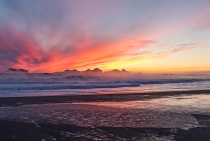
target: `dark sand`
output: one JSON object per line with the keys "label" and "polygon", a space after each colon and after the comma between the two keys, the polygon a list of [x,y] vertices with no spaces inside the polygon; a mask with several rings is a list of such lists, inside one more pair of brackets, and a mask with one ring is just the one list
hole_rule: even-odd
{"label": "dark sand", "polygon": [[[108,140],[112,141],[117,140],[157,140],[163,140],[192,141],[210,141],[210,115],[196,114],[190,114],[199,122],[199,127],[191,128],[189,130],[185,130],[177,128],[145,128],[123,127],[108,127],[104,126],[90,127],[74,125],[59,124],[45,123],[28,123],[16,121],[8,120],[9,119],[0,120],[0,141],[47,141],[56,140],[60,141],[77,140]],[[167,97],[172,96],[184,95],[203,94],[210,94],[210,90],[194,90],[192,91],[186,91],[164,92],[145,93],[133,94],[120,94],[98,95],[91,95],[69,96],[59,96],[37,97],[28,97],[6,98],[0,98],[0,107],[17,107],[21,105],[36,104],[59,103],[87,102],[119,102],[139,100],[147,100]]]}
{"label": "dark sand", "polygon": [[[178,129],[162,128],[140,128],[118,127],[83,127],[72,125],[65,125],[43,124],[38,124],[41,126],[39,127],[31,123],[23,123],[19,122],[7,121],[0,120],[0,140],[3,141],[42,141],[47,140],[51,141],[55,140],[62,141],[76,140],[81,141],[104,140],[108,140],[112,141],[117,140],[127,140],[131,141],[142,140],[157,140],[169,136],[173,136],[175,140],[180,141],[210,141],[210,126],[194,128],[187,130]],[[210,125],[210,116],[202,115],[194,115],[198,121],[202,124],[208,122]]]}
{"label": "dark sand", "polygon": [[82,102],[119,102],[126,101],[145,100],[154,99],[166,97],[171,96],[185,95],[204,94],[210,94],[210,89],[206,89],[208,90],[196,90],[178,91],[158,92],[138,93],[118,94],[109,94],[89,95],[73,95],[67,96],[69,95],[63,96],[48,96],[28,97],[12,97],[4,98],[6,97],[0,98],[0,107],[5,106],[16,106],[30,104],[37,104],[56,103],[63,103]]}

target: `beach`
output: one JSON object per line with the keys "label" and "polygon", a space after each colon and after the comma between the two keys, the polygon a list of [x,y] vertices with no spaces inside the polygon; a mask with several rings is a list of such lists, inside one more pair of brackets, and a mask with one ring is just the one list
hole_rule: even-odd
{"label": "beach", "polygon": [[30,97],[18,97],[0,98],[0,141],[13,140],[38,140],[121,140],[149,140],[147,141],[160,140],[172,141],[181,140],[190,140],[195,141],[199,140],[208,141],[210,137],[209,133],[210,129],[210,90],[206,89],[207,90],[194,90],[155,92],[112,94],[86,95],[77,95]]}
{"label": "beach", "polygon": [[174,1],[146,0],[18,0],[0,0],[0,141],[210,141],[210,42],[209,38],[210,32],[210,0],[185,1],[179,0]]}

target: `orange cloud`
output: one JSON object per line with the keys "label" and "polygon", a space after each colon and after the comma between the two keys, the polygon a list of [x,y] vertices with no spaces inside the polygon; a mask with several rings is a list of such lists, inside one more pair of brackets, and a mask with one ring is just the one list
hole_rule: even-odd
{"label": "orange cloud", "polygon": [[[66,69],[82,69],[98,67],[106,69],[111,69],[117,67],[122,67],[131,65],[140,62],[141,60],[169,56],[175,53],[200,47],[197,45],[189,45],[189,41],[186,41],[187,46],[176,46],[182,43],[170,41],[167,38],[178,38],[183,31],[193,30],[198,28],[209,28],[209,22],[207,18],[210,13],[210,7],[199,12],[188,15],[184,19],[178,20],[176,24],[165,23],[159,24],[155,24],[153,18],[149,18],[146,22],[142,22],[138,21],[138,13],[135,13],[137,19],[130,23],[126,20],[123,19],[124,15],[120,19],[122,23],[113,20],[111,24],[116,24],[120,26],[105,25],[107,21],[110,24],[106,18],[113,15],[114,9],[106,9],[106,6],[96,2],[90,3],[90,7],[84,6],[80,7],[80,2],[74,1],[72,5],[79,8],[72,12],[73,14],[84,8],[87,8],[87,15],[91,15],[85,17],[75,16],[76,22],[73,21],[71,27],[67,24],[72,23],[59,17],[66,13],[61,8],[57,8],[57,5],[54,5],[55,9],[60,13],[57,15],[50,15],[51,17],[46,16],[47,20],[33,13],[32,16],[26,14],[25,16],[30,19],[30,21],[24,20],[27,26],[22,23],[7,21],[1,22],[0,35],[0,69],[3,70],[9,67],[22,68],[27,69],[34,72],[39,71],[53,72],[56,71],[62,71]],[[166,11],[162,18],[165,22],[171,16],[173,12],[169,11],[169,12]],[[105,21],[104,25],[92,26],[97,23],[98,17],[101,21]],[[173,2],[169,4],[168,11],[173,6]],[[35,26],[31,26],[29,21],[35,22]],[[54,11],[54,9],[49,8],[48,14]],[[46,12],[41,5],[40,10]],[[96,6],[97,13],[92,9]],[[132,14],[127,17],[132,20]],[[58,20],[54,20],[55,16]],[[61,27],[57,25],[61,23]],[[113,3],[118,5],[118,2]],[[42,20],[40,23],[36,22]],[[201,20],[203,22],[197,22]]]}

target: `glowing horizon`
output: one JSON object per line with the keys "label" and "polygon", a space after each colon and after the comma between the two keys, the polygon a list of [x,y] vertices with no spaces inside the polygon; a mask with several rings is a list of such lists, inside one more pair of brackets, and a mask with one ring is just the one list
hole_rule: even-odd
{"label": "glowing horizon", "polygon": [[45,1],[39,0],[35,1],[31,0],[0,0],[0,72],[9,68],[27,69],[31,72],[51,72],[62,71],[68,69],[73,69],[84,70],[88,68],[93,69],[97,67],[106,71],[114,69],[125,69],[133,72],[162,73],[195,72],[210,71],[210,42],[209,38],[210,34],[210,1],[206,0],[196,1],[188,0],[184,1],[180,0],[175,1],[137,0],[111,0],[107,1],[99,0],[57,0]]}

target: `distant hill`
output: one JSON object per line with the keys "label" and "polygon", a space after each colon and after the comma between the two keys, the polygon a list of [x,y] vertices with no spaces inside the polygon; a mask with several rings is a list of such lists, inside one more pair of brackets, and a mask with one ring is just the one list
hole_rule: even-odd
{"label": "distant hill", "polygon": [[112,70],[105,73],[112,74],[127,74],[132,72],[126,71],[128,70],[122,69],[121,71],[117,69],[113,69],[115,70]]}
{"label": "distant hill", "polygon": [[10,68],[3,73],[28,73],[28,70],[22,69],[18,69]]}
{"label": "distant hill", "polygon": [[90,69],[85,70],[87,71],[82,71],[86,74],[99,74],[104,72],[100,69],[98,68],[96,68],[92,70]]}
{"label": "distant hill", "polygon": [[[102,72],[104,71],[99,68],[94,68],[96,69],[88,69],[84,71],[79,71],[75,69],[71,70],[68,70],[68,69],[64,71],[60,72],[48,73],[30,73],[32,75],[39,74],[43,74],[58,75],[71,75],[69,76],[76,75],[101,75],[105,74],[116,75],[124,75],[132,73],[124,69],[120,70],[116,69],[114,69],[110,71]],[[14,74],[18,73],[25,74],[30,72],[28,70],[22,69],[9,68],[9,69],[2,73],[5,73]]]}

